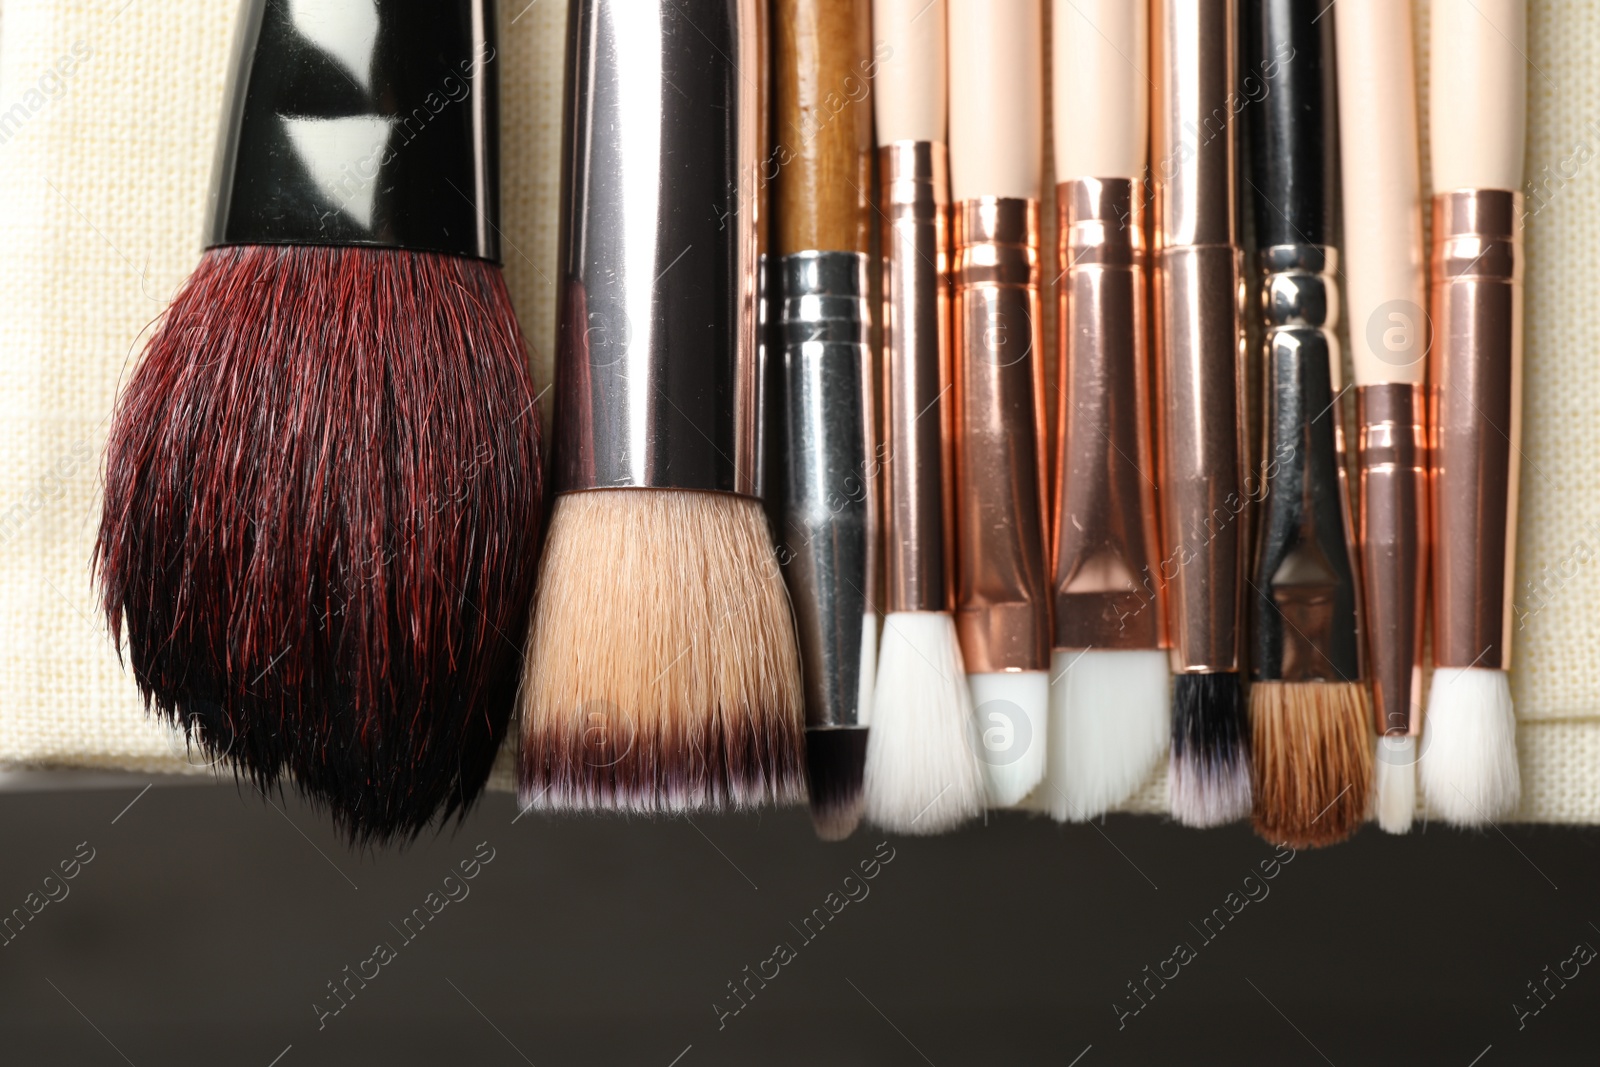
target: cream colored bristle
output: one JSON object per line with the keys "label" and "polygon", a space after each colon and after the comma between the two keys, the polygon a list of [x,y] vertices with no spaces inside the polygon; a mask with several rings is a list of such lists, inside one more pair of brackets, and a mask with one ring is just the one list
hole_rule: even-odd
{"label": "cream colored bristle", "polygon": [[557,497],[541,566],[520,698],[522,742],[518,787],[524,806],[562,810],[614,810],[641,813],[691,812],[799,801],[804,797],[804,727],[800,670],[790,607],[759,503],[721,493],[633,489],[575,492]]}
{"label": "cream colored bristle", "polygon": [[1254,682],[1249,695],[1254,777],[1254,821],[1256,832],[1269,841],[1300,847],[1314,847],[1336,843],[1352,835],[1368,815],[1373,785],[1373,745],[1367,689],[1358,682]]}

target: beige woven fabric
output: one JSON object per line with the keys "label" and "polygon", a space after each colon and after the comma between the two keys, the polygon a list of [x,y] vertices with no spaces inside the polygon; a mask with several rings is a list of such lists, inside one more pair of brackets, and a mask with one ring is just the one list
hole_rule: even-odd
{"label": "beige woven fabric", "polygon": [[[147,720],[95,608],[88,563],[97,515],[101,457],[112,402],[150,324],[196,261],[235,5],[206,0],[0,0],[0,763],[196,772],[172,734]],[[1531,8],[1528,177],[1550,177],[1530,222],[1525,430],[1515,683],[1524,783],[1523,819],[1600,823],[1600,486],[1588,474],[1590,457],[1600,454],[1600,370],[1589,324],[1600,260],[1600,7],[1591,0],[1532,0]],[[505,0],[501,21],[505,270],[532,344],[537,380],[549,382],[555,292],[562,45],[567,0]],[[1128,804],[1131,811],[1162,811],[1166,785],[1159,774]],[[509,786],[509,764],[503,759],[495,784]]]}

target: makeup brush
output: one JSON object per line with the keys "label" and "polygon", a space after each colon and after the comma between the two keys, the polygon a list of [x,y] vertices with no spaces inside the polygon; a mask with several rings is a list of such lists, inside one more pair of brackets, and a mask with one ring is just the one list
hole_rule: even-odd
{"label": "makeup brush", "polygon": [[764,53],[756,0],[580,0],[573,5],[568,56],[563,238],[557,352],[557,489],[520,698],[523,738],[517,787],[524,807],[657,813],[712,810],[797,801],[804,795],[804,710],[793,620],[758,493],[760,402],[756,338],[758,171],[765,131],[761,108]]}
{"label": "makeup brush", "polygon": [[1179,822],[1200,828],[1230,822],[1250,812],[1249,730],[1240,683],[1239,633],[1247,499],[1244,479],[1241,255],[1234,209],[1234,136],[1229,102],[1235,86],[1236,0],[1156,0],[1152,8],[1152,145],[1154,187],[1155,316],[1158,411],[1157,438],[1162,524],[1162,579],[1167,583],[1174,683],[1168,807]]}
{"label": "makeup brush", "polygon": [[1299,0],[1246,0],[1245,62],[1272,89],[1256,100],[1248,124],[1251,161],[1247,197],[1252,206],[1258,259],[1264,390],[1262,484],[1251,599],[1250,692],[1255,829],[1265,838],[1299,847],[1332,844],[1352,834],[1366,817],[1371,797],[1373,748],[1370,709],[1362,676],[1359,590],[1355,570],[1342,434],[1336,233],[1339,159],[1333,23]]}
{"label": "makeup brush", "polygon": [[875,437],[868,275],[872,132],[870,0],[778,0],[774,14],[774,87],[776,140],[785,150],[773,187],[773,246],[780,283],[778,324],[783,346],[778,376],[785,431],[778,443],[784,469],[778,523],[780,559],[796,617],[805,698],[807,778],[814,826],[824,841],[847,838],[859,822],[878,634],[874,592],[877,527],[873,446]]}
{"label": "makeup brush", "polygon": [[947,284],[949,186],[946,142],[946,13],[944,0],[874,0],[875,56],[881,56],[873,93],[879,150],[881,243],[883,261],[884,443],[882,450],[885,547],[885,611],[865,775],[866,814],[871,823],[903,833],[937,833],[955,826],[983,810],[984,784],[975,749],[970,697],[953,618],[950,427],[953,413]]}
{"label": "makeup brush", "polygon": [[1054,121],[1060,253],[1064,271],[1059,290],[1059,401],[1053,555],[1054,629],[1048,766],[1043,799],[1057,819],[1082,820],[1101,815],[1143,783],[1168,744],[1170,694],[1164,606],[1161,600],[1150,411],[1144,184],[1148,144],[1148,9],[1118,0],[1054,0]]}
{"label": "makeup brush", "polygon": [[1426,426],[1424,392],[1428,328],[1424,307],[1424,275],[1411,9],[1392,0],[1342,0],[1335,12],[1343,199],[1345,276],[1358,414],[1359,536],[1366,644],[1377,732],[1375,813],[1381,829],[1400,834],[1410,830],[1416,805],[1416,736],[1421,724],[1421,675],[1428,549]]}
{"label": "makeup brush", "polygon": [[119,403],[107,448],[105,501],[95,553],[105,611],[115,637],[124,637],[145,703],[265,791],[287,776],[356,842],[406,838],[469,807],[485,782],[512,709],[540,522],[539,426],[524,345],[498,263],[498,97],[493,4],[471,0],[414,7],[391,0],[251,0],[243,6],[201,263],[168,309]]}
{"label": "makeup brush", "polygon": [[991,804],[1013,805],[1038,785],[1045,771],[1049,699],[1050,621],[1044,526],[1044,413],[1039,208],[1042,178],[1042,0],[949,0],[950,155],[953,208],[952,245],[955,434],[956,618],[980,742],[978,750]]}
{"label": "makeup brush", "polygon": [[1422,747],[1421,782],[1428,805],[1454,825],[1480,826],[1515,810],[1520,794],[1514,715],[1509,686],[1511,607],[1520,453],[1523,242],[1522,168],[1526,102],[1526,8],[1522,0],[1435,0],[1432,10],[1431,135],[1433,189],[1430,309],[1434,332],[1430,371],[1431,503],[1435,526],[1433,565],[1434,671]]}

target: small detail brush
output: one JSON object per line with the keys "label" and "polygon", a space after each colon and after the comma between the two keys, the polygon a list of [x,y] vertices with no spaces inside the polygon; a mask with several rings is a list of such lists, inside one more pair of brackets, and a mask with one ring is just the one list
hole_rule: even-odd
{"label": "small detail brush", "polygon": [[541,502],[538,417],[522,338],[498,262],[498,100],[493,3],[477,0],[412,5],[394,0],[247,0],[227,94],[204,257],[168,310],[120,401],[108,442],[104,506],[95,554],[111,631],[126,638],[135,678],[149,706],[265,790],[286,776],[356,842],[403,840],[469,807],[485,783],[512,709],[533,582]]}
{"label": "small detail brush", "polygon": [[1361,674],[1359,603],[1345,471],[1339,380],[1337,250],[1332,246],[1337,216],[1338,152],[1333,25],[1299,0],[1247,0],[1246,59],[1254,69],[1280,65],[1277,82],[1250,119],[1250,193],[1260,262],[1264,401],[1263,481],[1252,591],[1250,711],[1254,776],[1254,824],[1262,837],[1298,847],[1332,844],[1351,835],[1366,817],[1371,797],[1373,751],[1369,702]]}
{"label": "small detail brush", "polygon": [[523,680],[519,792],[524,806],[654,813],[713,810],[798,801],[804,794],[804,710],[793,618],[758,493],[761,394],[756,331],[763,49],[756,0],[579,0],[573,5],[568,60],[562,271],[557,350],[557,490]]}
{"label": "small detail brush", "polygon": [[1416,737],[1421,725],[1421,676],[1428,551],[1427,452],[1424,384],[1428,335],[1426,316],[1411,6],[1387,0],[1343,0],[1331,14],[1336,26],[1344,225],[1345,276],[1357,402],[1358,533],[1367,651],[1377,732],[1375,813],[1380,828],[1391,833],[1409,832],[1416,808]]}
{"label": "small detail brush", "polygon": [[[784,431],[777,443],[782,468],[777,523],[780,559],[796,617],[806,708],[806,751],[810,805],[818,837],[832,841],[850,836],[860,819],[877,638],[874,598],[877,508],[872,452],[875,435],[868,279],[872,114],[868,99],[871,52],[870,0],[778,0],[775,10],[774,91],[777,142],[789,147],[773,186],[773,241],[779,282],[781,361],[777,376]],[[843,106],[834,114],[824,97],[835,86],[849,86]]]}
{"label": "small detail brush", "polygon": [[975,713],[989,801],[995,806],[1013,805],[1041,782],[1046,764],[1050,660],[1050,594],[1045,549],[1043,444],[1045,436],[1039,212],[1042,178],[1042,0],[949,0],[950,54],[953,327],[955,380],[956,617]]}
{"label": "small detail brush", "polygon": [[1435,333],[1430,359],[1431,504],[1435,527],[1433,563],[1434,672],[1423,738],[1420,775],[1426,802],[1449,823],[1480,826],[1515,811],[1520,795],[1514,715],[1509,685],[1511,606],[1520,456],[1523,241],[1522,169],[1526,105],[1526,7],[1523,0],[1436,0],[1432,7],[1431,136],[1433,189],[1430,312]]}
{"label": "small detail brush", "polygon": [[1168,746],[1170,695],[1165,619],[1161,593],[1150,410],[1144,183],[1148,145],[1148,13],[1145,5],[1112,0],[1055,0],[1053,12],[1055,144],[1060,251],[1064,271],[1059,291],[1059,407],[1053,554],[1054,642],[1047,770],[1042,799],[1057,819],[1079,821],[1099,816],[1143,783]]}
{"label": "small detail brush", "polygon": [[1168,806],[1179,823],[1209,827],[1242,818],[1251,808],[1248,722],[1240,685],[1240,621],[1247,498],[1244,479],[1242,267],[1234,205],[1234,130],[1230,120],[1234,89],[1236,0],[1154,0],[1151,25],[1153,93],[1151,145],[1153,158],[1158,477],[1163,537],[1162,579],[1167,582],[1174,682]]}
{"label": "small detail brush", "polygon": [[881,185],[885,441],[882,451],[885,547],[885,619],[869,735],[864,787],[867,819],[896,832],[929,834],[951,829],[982,811],[985,786],[975,754],[971,703],[952,614],[951,545],[949,307],[946,282],[949,196],[946,144],[945,0],[874,0],[875,55],[883,56],[874,89]]}

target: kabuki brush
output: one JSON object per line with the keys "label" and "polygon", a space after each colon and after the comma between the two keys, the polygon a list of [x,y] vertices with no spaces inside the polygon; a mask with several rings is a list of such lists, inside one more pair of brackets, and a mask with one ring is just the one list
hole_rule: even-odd
{"label": "kabuki brush", "polygon": [[1526,106],[1526,12],[1524,0],[1436,0],[1432,9],[1432,60],[1429,115],[1433,189],[1430,309],[1433,331],[1430,365],[1431,503],[1435,534],[1433,561],[1433,674],[1422,747],[1420,777],[1427,805],[1453,824],[1481,825],[1515,811],[1520,793],[1514,714],[1509,685],[1511,609],[1520,452],[1523,289],[1523,209],[1521,192]]}
{"label": "kabuki brush", "polygon": [[885,615],[865,781],[867,817],[878,826],[904,833],[943,832],[982,811],[985,785],[975,755],[971,703],[953,616],[952,462],[949,450],[953,412],[947,274],[949,251],[945,0],[874,0],[874,31],[882,58],[874,88],[879,163],[883,298],[884,447],[882,451],[885,549]]}
{"label": "kabuki brush", "polygon": [[556,491],[520,699],[522,734],[518,786],[524,806],[659,813],[743,808],[804,797],[804,710],[794,622],[759,495],[761,390],[757,344],[759,166],[764,134],[764,45],[756,0],[573,0],[569,22],[560,301],[558,305]]}
{"label": "kabuki brush", "polygon": [[860,820],[877,640],[874,588],[877,529],[868,267],[872,133],[870,0],[778,0],[775,11],[774,84],[776,142],[784,148],[773,186],[773,250],[777,258],[779,355],[775,378],[782,415],[778,534],[780,558],[796,616],[806,707],[806,754],[810,803],[817,834],[827,841],[847,838]]}
{"label": "kabuki brush", "polygon": [[1416,737],[1421,725],[1421,676],[1428,551],[1427,454],[1424,380],[1428,342],[1425,296],[1411,5],[1387,0],[1342,0],[1335,12],[1343,198],[1344,270],[1357,403],[1358,533],[1367,655],[1376,727],[1376,819],[1383,830],[1400,834],[1410,830],[1416,805]]}
{"label": "kabuki brush", "polygon": [[1245,198],[1252,204],[1259,273],[1264,397],[1261,495],[1251,593],[1250,693],[1255,829],[1265,838],[1299,847],[1332,844],[1354,832],[1366,817],[1371,795],[1373,752],[1370,709],[1362,676],[1359,600],[1345,472],[1339,385],[1337,213],[1338,148],[1333,23],[1301,0],[1246,0],[1246,62],[1273,84],[1249,115],[1250,173]]}
{"label": "kabuki brush", "polygon": [[523,343],[498,263],[498,113],[493,5],[486,0],[414,5],[391,0],[250,0],[244,5],[213,183],[206,252],[166,313],[119,404],[108,443],[105,504],[95,553],[106,613],[149,706],[265,790],[287,776],[356,841],[402,839],[468,807],[483,786],[512,708],[540,526],[539,431]]}
{"label": "kabuki brush", "polygon": [[1148,302],[1145,177],[1148,146],[1148,6],[1116,0],[1055,0],[1053,77],[1057,202],[1060,244],[1057,481],[1053,533],[1053,650],[1048,770],[1040,801],[1060,820],[1083,820],[1100,815],[1143,783],[1167,747],[1170,703],[1166,622],[1160,585],[1147,319]]}
{"label": "kabuki brush", "polygon": [[1162,578],[1167,584],[1174,683],[1168,806],[1177,820],[1190,826],[1216,826],[1242,817],[1250,811],[1249,736],[1240,680],[1241,596],[1246,535],[1243,428],[1242,262],[1234,206],[1234,134],[1229,101],[1234,88],[1236,0],[1156,0],[1152,7],[1152,154],[1153,158],[1158,481],[1162,519]]}
{"label": "kabuki brush", "polygon": [[1050,651],[1050,591],[1045,549],[1044,404],[1039,208],[1043,171],[1043,73],[1042,0],[949,0],[950,50],[949,69],[955,432],[956,621],[979,734],[979,752],[991,805],[1012,806],[1034,789],[1043,777],[1047,745]]}

